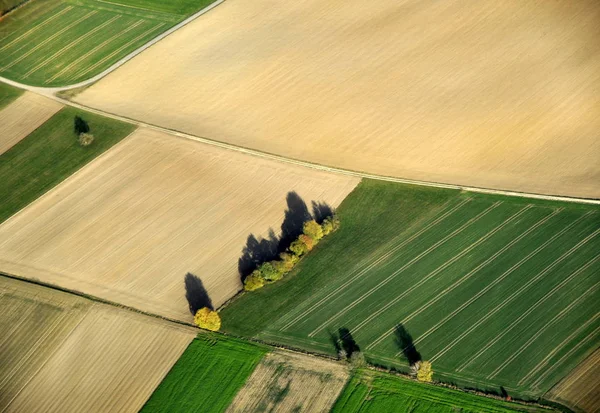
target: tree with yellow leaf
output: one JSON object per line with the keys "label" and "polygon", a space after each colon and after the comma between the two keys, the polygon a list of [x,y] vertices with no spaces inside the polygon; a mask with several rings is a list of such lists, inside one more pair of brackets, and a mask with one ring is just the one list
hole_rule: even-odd
{"label": "tree with yellow leaf", "polygon": [[219,314],[207,307],[203,307],[203,308],[197,311],[193,321],[201,328],[212,331],[218,331],[221,326],[221,320]]}

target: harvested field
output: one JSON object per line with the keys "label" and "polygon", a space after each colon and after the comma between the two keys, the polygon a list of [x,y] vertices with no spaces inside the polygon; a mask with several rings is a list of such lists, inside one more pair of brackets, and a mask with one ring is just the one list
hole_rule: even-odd
{"label": "harvested field", "polygon": [[65,293],[1,277],[0,282],[0,304],[4,315],[1,319],[3,332],[9,332],[0,340],[1,357],[0,382],[0,407],[5,412],[63,412],[106,411],[137,412],[142,406],[195,336],[195,331],[135,313],[100,304]]}
{"label": "harvested field", "polygon": [[327,240],[281,283],[240,297],[222,311],[223,329],[236,334],[244,334],[313,351],[335,353],[330,337],[348,331],[371,361],[380,365],[407,369],[407,361],[420,358],[432,361],[437,379],[465,386],[498,391],[501,385],[513,396],[540,397],[571,371],[599,344],[600,312],[600,208],[563,203],[537,202],[520,198],[478,195],[473,193],[363,181],[338,209],[342,228]]}
{"label": "harvested field", "polygon": [[564,404],[577,411],[582,411],[586,413],[600,413],[600,349],[597,349],[591,356],[587,358],[573,371],[547,394],[547,397],[560,403]]}
{"label": "harvested field", "polygon": [[131,0],[108,1],[104,0],[37,0],[23,6],[0,21],[0,75],[23,83],[44,86],[72,84],[92,77],[196,11],[210,4],[212,0],[147,1]]}
{"label": "harvested field", "polygon": [[[250,234],[268,237],[270,227],[276,232],[284,219],[286,206],[292,222],[307,213],[312,201],[325,202],[335,208],[356,185],[358,179],[260,159],[143,129],[139,129],[121,143],[0,226],[0,270],[25,277],[33,278],[97,296],[146,311],[191,322],[190,310],[209,302],[216,308],[241,289],[238,262]],[[257,255],[266,242],[250,239],[250,247]],[[207,290],[209,299],[202,298]]]}
{"label": "harvested field", "polygon": [[267,354],[256,368],[227,410],[228,413],[243,412],[325,412],[330,410],[348,380],[349,374],[347,366],[337,363],[308,356],[280,351]]}
{"label": "harvested field", "polygon": [[142,409],[142,413],[166,412],[167,411],[193,413],[223,413],[227,407],[248,378],[267,350],[266,347],[220,335],[200,334],[190,345]]}
{"label": "harvested field", "polygon": [[549,412],[545,409],[516,403],[511,403],[430,385],[422,384],[403,378],[371,371],[358,371],[354,376],[334,406],[332,413],[369,413],[392,412],[431,413],[452,413],[457,412],[470,413]]}
{"label": "harvested field", "polygon": [[36,129],[62,108],[62,105],[53,100],[28,92],[27,92],[3,109],[0,110],[0,125],[2,125],[2,132],[0,135],[0,155],[5,152]]}
{"label": "harvested field", "polygon": [[[600,29],[600,4],[596,1],[505,1],[449,2],[381,0],[368,2],[316,1],[229,0],[148,50],[78,96],[77,102],[141,120],[213,139],[327,165],[397,177],[526,192],[600,198],[600,93]],[[150,82],[161,87],[146,87]]]}

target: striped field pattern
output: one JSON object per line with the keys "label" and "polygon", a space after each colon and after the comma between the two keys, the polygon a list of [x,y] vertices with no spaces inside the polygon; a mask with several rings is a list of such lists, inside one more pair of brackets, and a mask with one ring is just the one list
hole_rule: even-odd
{"label": "striped field pattern", "polygon": [[524,395],[538,396],[545,393],[600,344],[600,214],[597,208],[535,203],[462,194],[451,199],[434,215],[414,226],[391,242],[385,243],[370,258],[358,263],[350,273],[336,279],[284,313],[257,336],[267,340],[284,342],[317,351],[332,351],[331,335],[346,327],[371,361],[387,366],[406,367],[404,351],[411,341],[424,360],[431,360],[438,378],[468,386],[499,387]]}
{"label": "striped field pattern", "polygon": [[54,0],[39,5],[34,3],[15,12],[15,16],[0,22],[0,75],[27,84],[43,86],[55,86],[75,83],[89,78],[107,68],[118,60],[147,42],[183,19],[185,15],[132,7],[116,3],[93,0]]}

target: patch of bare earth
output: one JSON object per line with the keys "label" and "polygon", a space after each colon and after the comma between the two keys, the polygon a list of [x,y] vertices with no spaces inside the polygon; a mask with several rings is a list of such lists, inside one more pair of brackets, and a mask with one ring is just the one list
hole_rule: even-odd
{"label": "patch of bare earth", "polygon": [[552,389],[547,395],[548,398],[564,404],[574,409],[587,413],[600,413],[600,349],[598,349]]}
{"label": "patch of bare earth", "polygon": [[446,1],[378,0],[368,2],[324,1],[229,0],[168,37],[79,95],[75,100],[90,106],[197,135],[317,163],[390,176],[526,192],[600,198],[600,2],[590,0],[510,1],[482,0],[474,2]]}
{"label": "patch of bare earth", "polygon": [[63,107],[60,103],[30,92],[25,92],[23,95],[0,111],[0,155],[8,150],[40,126]]}
{"label": "patch of bare earth", "polygon": [[349,376],[347,366],[337,363],[313,357],[281,351],[277,351],[266,355],[227,409],[227,413],[242,412],[325,412],[330,410],[343,388]]}
{"label": "patch of bare earth", "polygon": [[88,300],[58,291],[20,281],[0,277],[0,306],[3,316],[0,321],[3,333],[0,342],[0,408],[4,412],[96,412],[104,411],[137,412],[142,406],[195,336],[195,331],[143,315],[101,304],[95,304]]}
{"label": "patch of bare earth", "polygon": [[250,235],[267,236],[271,227],[277,233],[284,219],[287,193],[296,192],[311,209],[311,201],[323,202],[336,207],[358,183],[358,179],[262,159],[140,128],[135,133],[0,226],[0,271],[41,280],[164,316],[186,321],[192,321],[190,306],[201,300],[205,289],[215,309],[241,289],[238,261]]}

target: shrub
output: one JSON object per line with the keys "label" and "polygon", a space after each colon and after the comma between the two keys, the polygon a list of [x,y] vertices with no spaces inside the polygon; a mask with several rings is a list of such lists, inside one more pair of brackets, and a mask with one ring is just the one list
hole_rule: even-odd
{"label": "shrub", "polygon": [[263,287],[265,283],[265,281],[260,270],[255,270],[254,272],[245,278],[244,283],[244,289],[247,291],[253,291]]}
{"label": "shrub", "polygon": [[265,281],[269,282],[273,282],[278,280],[282,278],[283,273],[279,271],[276,265],[274,265],[275,261],[271,262],[264,263],[258,268],[261,274]]}
{"label": "shrub", "polygon": [[362,352],[358,351],[354,351],[351,355],[349,360],[352,368],[362,368],[367,366],[367,363],[364,356]]}
{"label": "shrub", "polygon": [[311,238],[314,242],[315,245],[319,240],[323,238],[323,231],[321,226],[314,220],[311,220],[304,223],[303,228],[303,233]]}
{"label": "shrub", "polygon": [[78,141],[81,146],[85,147],[91,145],[94,140],[94,136],[92,134],[86,133],[81,133],[78,138]]}
{"label": "shrub", "polygon": [[295,241],[290,245],[289,250],[298,257],[302,256],[304,254],[308,251],[307,247],[305,243],[299,239]]}
{"label": "shrub", "polygon": [[423,382],[430,382],[432,381],[433,373],[432,366],[430,362],[428,361],[423,361],[421,362],[420,362],[417,368],[417,380]]}
{"label": "shrub", "polygon": [[340,223],[339,219],[336,214],[332,216],[327,218],[323,221],[323,222],[321,226],[323,233],[323,235],[328,235],[331,233],[336,231],[340,227]]}
{"label": "shrub", "polygon": [[203,307],[203,308],[197,311],[193,321],[201,328],[212,331],[218,331],[221,326],[221,320],[219,314],[207,307]]}
{"label": "shrub", "polygon": [[280,254],[280,261],[285,269],[286,273],[292,270],[296,263],[298,262],[299,258],[297,255],[285,252]]}

